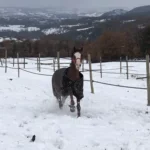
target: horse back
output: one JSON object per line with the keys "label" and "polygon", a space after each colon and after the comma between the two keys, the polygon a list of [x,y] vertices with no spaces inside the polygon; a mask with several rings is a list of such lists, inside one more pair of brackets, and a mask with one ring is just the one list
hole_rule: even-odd
{"label": "horse back", "polygon": [[56,70],[53,75],[52,78],[52,87],[56,90],[58,91],[56,92],[61,92],[61,89],[63,85],[62,84],[63,76],[66,69],[67,68],[62,68],[57,70]]}

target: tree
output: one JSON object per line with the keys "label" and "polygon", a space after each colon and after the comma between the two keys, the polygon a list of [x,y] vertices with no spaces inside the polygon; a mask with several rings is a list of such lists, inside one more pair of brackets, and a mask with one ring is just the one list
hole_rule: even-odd
{"label": "tree", "polygon": [[144,55],[146,54],[150,54],[150,26],[147,26],[144,30],[140,31],[142,32],[141,35],[140,40],[139,38],[140,46],[141,50]]}

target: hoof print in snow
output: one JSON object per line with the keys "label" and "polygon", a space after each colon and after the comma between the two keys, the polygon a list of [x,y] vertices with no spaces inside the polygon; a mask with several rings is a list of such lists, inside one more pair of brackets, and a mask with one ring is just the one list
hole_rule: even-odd
{"label": "hoof print in snow", "polygon": [[36,138],[35,134],[34,136],[33,134],[31,141],[29,142],[34,142]]}
{"label": "hoof print in snow", "polygon": [[145,114],[148,114],[150,112],[146,111]]}
{"label": "hoof print in snow", "polygon": [[63,134],[61,129],[58,129],[56,132],[57,134],[62,135]]}
{"label": "hoof print in snow", "polygon": [[37,118],[39,116],[35,115],[34,114],[34,118]]}
{"label": "hoof print in snow", "polygon": [[24,127],[24,125],[22,124],[20,124],[19,127]]}
{"label": "hoof print in snow", "polygon": [[4,136],[7,134],[4,132],[1,134]]}
{"label": "hoof print in snow", "polygon": [[30,130],[30,128],[28,128],[25,130],[29,132]]}
{"label": "hoof print in snow", "polygon": [[56,139],[53,144],[56,148],[61,149],[63,149],[64,145],[63,141],[60,139]]}
{"label": "hoof print in snow", "polygon": [[28,124],[28,122],[26,121],[24,121],[23,124]]}

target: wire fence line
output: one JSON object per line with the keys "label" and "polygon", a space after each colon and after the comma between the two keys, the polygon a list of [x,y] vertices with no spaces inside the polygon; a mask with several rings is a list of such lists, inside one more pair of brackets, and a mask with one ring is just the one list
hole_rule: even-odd
{"label": "wire fence line", "polygon": [[11,69],[15,69],[18,70],[18,68],[7,66],[7,68]]}
{"label": "wire fence line", "polygon": [[[148,88],[137,87],[127,86],[121,85],[117,84],[119,85],[115,84],[112,84],[104,82],[97,81],[93,80],[92,82],[101,84],[106,85],[112,86],[125,88],[138,89],[146,90]],[[19,68],[21,70],[25,72],[37,75],[44,76],[53,76],[49,74],[43,74],[30,71],[29,71],[25,69]],[[18,68],[11,67],[7,66],[7,68],[14,69],[18,70]],[[86,79],[83,81],[90,82],[90,80]],[[4,68],[4,66],[0,66],[2,68]]]}
{"label": "wire fence line", "polygon": [[21,68],[19,69],[25,72],[27,72],[33,74],[44,76],[53,76],[49,74],[44,74],[32,72]]}
{"label": "wire fence line", "polygon": [[96,83],[103,84],[113,86],[119,87],[126,88],[138,89],[147,90],[147,88],[137,87],[127,86],[114,84],[107,83],[98,81],[94,81],[94,80],[92,81]]}
{"label": "wire fence line", "polygon": [[[148,88],[136,87],[128,86],[120,85],[112,84],[104,82],[97,81],[93,80],[93,82],[101,84],[108,85],[112,86],[125,88],[138,89],[146,90]],[[53,76],[49,74],[44,74],[32,72],[21,68],[19,68],[21,70],[25,72],[38,75],[45,76]],[[13,69],[18,69],[18,68],[8,67],[7,65],[8,68]],[[84,81],[90,82],[90,80],[85,79]]]}
{"label": "wire fence line", "polygon": [[[114,72],[103,72],[103,71],[100,73],[111,74],[120,74],[120,73]],[[131,72],[129,73],[127,74],[133,75],[147,75],[145,74],[140,74],[133,72],[135,73]],[[99,70],[92,70],[90,71],[94,72],[99,73],[101,71]],[[84,70],[88,72],[91,70],[87,69]],[[122,74],[126,74],[128,73],[121,73]],[[99,72],[98,72],[98,71],[99,71]]]}
{"label": "wire fence line", "polygon": [[[108,69],[103,69],[104,71],[102,71],[99,69],[85,69],[82,71],[80,72],[93,72],[100,73],[104,74],[102,73],[111,74],[126,74],[128,73],[109,72],[106,71],[106,73],[105,70],[118,70],[121,68],[106,68]],[[92,80],[92,83],[97,83],[106,85],[120,87],[125,88],[140,89],[144,89],[144,90],[148,88],[138,87],[136,87],[121,85],[107,83],[98,81]],[[27,70],[28,69],[30,69],[28,68],[24,69],[19,67],[18,68],[7,66],[6,65],[7,68],[21,70],[25,72],[37,75],[44,76],[53,76],[49,74],[38,73]],[[145,74],[129,73],[128,74],[135,75],[147,75]],[[40,61],[44,61],[57,59],[55,58],[53,59],[52,57],[51,59],[47,59],[41,60],[40,58]],[[41,69],[53,70],[55,69],[50,68],[46,68],[42,67]],[[64,63],[59,63],[59,65],[62,64],[62,65],[65,64],[71,64],[68,62],[62,62]],[[25,58],[28,60],[35,61],[37,62],[37,60],[29,58]],[[71,60],[70,58],[69,58],[62,58],[60,59]],[[51,63],[51,66],[54,67],[54,65],[58,65],[56,64],[52,64],[55,62]],[[127,67],[125,66],[123,66],[122,65],[122,69],[125,69],[123,70],[128,69],[123,67]],[[91,80],[85,80],[83,81],[91,82]],[[15,62],[7,61],[10,63],[14,63]],[[24,62],[21,63],[20,61],[19,64],[23,64]],[[45,63],[40,63],[40,65],[41,65]],[[4,69],[5,66],[0,66],[1,67],[3,67]],[[129,67],[135,67],[133,66],[127,66]],[[35,69],[36,67],[34,68],[30,68],[31,69]],[[58,63],[56,60],[55,63]],[[61,66],[64,67],[68,67],[66,66]],[[130,69],[129,71],[131,71]]]}
{"label": "wire fence line", "polygon": [[[104,65],[102,65],[101,56],[100,59],[99,69],[92,69],[91,64],[91,57],[89,53],[88,56],[88,60],[86,61],[89,66],[89,69],[85,69],[82,66],[82,71],[80,72],[87,72],[88,70],[89,74],[90,80],[84,79],[85,82],[90,82],[91,89],[91,93],[94,93],[94,88],[93,83],[95,83],[110,86],[122,88],[125,88],[139,90],[147,90],[148,107],[149,105],[150,107],[150,80],[149,61],[149,55],[146,55],[146,61],[136,61],[139,62],[146,62],[146,73],[148,74],[140,74],[133,72],[135,73],[129,72],[132,71],[137,71],[133,69],[128,69],[135,66],[129,66],[128,63],[131,62],[137,62],[135,61],[129,61],[127,56],[125,61],[119,60],[121,61],[114,61],[120,63],[120,68],[114,68],[108,69],[109,68],[103,69]],[[7,73],[7,68],[19,70],[18,71],[18,77],[20,77],[20,70],[25,72],[37,75],[44,76],[53,76],[50,74],[46,74],[33,72],[26,69],[25,68],[25,64],[28,62],[25,62],[25,59],[30,60],[35,62],[36,61],[38,63],[34,63],[37,65],[37,69],[40,73],[42,68],[41,66],[44,65],[49,65],[53,66],[53,71],[55,72],[56,65],[57,65],[57,69],[60,69],[60,65],[67,64],[71,64],[67,62],[60,63],[60,58],[59,52],[57,52],[57,58],[47,59],[40,59],[40,55],[36,59],[27,58],[23,58],[24,60],[22,64],[24,64],[24,69],[20,67],[21,62],[19,62],[19,55],[17,52],[17,61],[13,60],[13,67],[8,66],[7,63],[7,51],[5,54],[5,58],[2,60],[1,58],[1,68],[3,68],[5,69],[5,73]],[[123,75],[121,74],[126,74],[127,78],[127,80],[129,79],[129,75],[143,75],[147,77],[141,77],[141,79],[146,79],[147,81],[147,88],[143,87],[138,87],[122,85],[109,83],[98,81],[93,80],[93,77],[92,72],[95,72],[100,73],[100,77],[102,78],[104,73],[111,74],[118,74]],[[49,61],[47,60],[52,60],[51,64],[49,63],[44,63],[41,61]],[[118,70],[120,69],[120,73],[119,71],[115,72],[109,72],[109,70]],[[72,61],[71,60],[70,58],[61,58],[61,59],[68,60]],[[17,62],[17,68],[14,68],[14,63]],[[123,62],[126,63],[126,66],[123,66],[122,64]],[[83,66],[84,66],[84,61],[83,61],[82,65]],[[126,73],[122,72],[125,71],[126,71]],[[108,72],[106,71],[107,70],[108,70]],[[104,61],[103,63],[105,63]]]}
{"label": "wire fence line", "polygon": [[[55,58],[50,58],[46,59],[40,59],[40,61],[44,61],[53,60]],[[25,59],[33,61],[37,61],[37,60],[30,58],[25,58]]]}

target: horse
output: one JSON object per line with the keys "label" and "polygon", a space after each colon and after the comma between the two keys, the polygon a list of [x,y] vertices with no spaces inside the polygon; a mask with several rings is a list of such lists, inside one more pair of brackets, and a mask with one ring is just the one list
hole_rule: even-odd
{"label": "horse", "polygon": [[82,61],[82,57],[83,47],[79,48],[74,47],[72,52],[71,55],[71,61],[70,66],[65,68],[57,69],[52,76],[52,88],[53,94],[56,98],[59,105],[59,107],[61,110],[63,106],[67,97],[70,96],[70,106],[69,104],[70,110],[71,112],[75,112],[75,103],[73,97],[73,96],[76,97],[77,103],[77,116],[80,117],[81,113],[81,109],[80,102],[83,97],[84,97],[83,90],[83,81],[84,77],[82,73],[79,70],[81,66]]}

